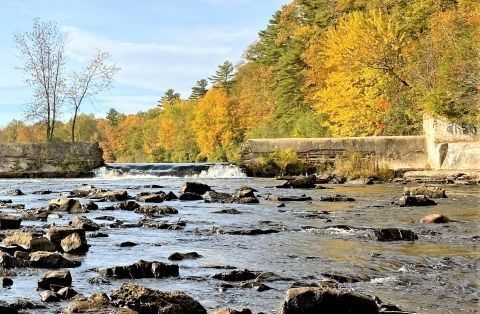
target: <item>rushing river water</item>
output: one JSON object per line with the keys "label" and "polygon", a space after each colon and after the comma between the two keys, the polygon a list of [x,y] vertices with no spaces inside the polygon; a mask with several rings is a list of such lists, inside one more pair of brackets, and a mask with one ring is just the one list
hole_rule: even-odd
{"label": "rushing river water", "polygon": [[[105,228],[108,238],[88,238],[90,249],[79,268],[71,269],[74,289],[84,294],[100,291],[110,292],[126,280],[113,280],[108,285],[92,285],[87,280],[99,275],[96,269],[131,264],[139,260],[168,262],[167,257],[174,252],[196,252],[204,257],[194,260],[180,261],[180,277],[164,279],[140,279],[133,282],[161,290],[183,290],[209,309],[225,306],[234,307],[249,307],[253,312],[275,313],[291,283],[324,280],[322,273],[348,274],[366,278],[362,282],[340,285],[354,291],[378,296],[381,300],[396,304],[404,310],[426,313],[477,312],[479,303],[479,256],[480,186],[444,185],[449,198],[437,200],[439,205],[431,207],[397,208],[390,202],[402,193],[404,185],[386,184],[366,186],[333,185],[324,190],[298,190],[273,188],[280,183],[272,179],[246,178],[238,168],[226,165],[201,165],[189,174],[195,178],[175,177],[171,166],[140,166],[114,165],[114,169],[99,171],[96,177],[87,179],[40,179],[0,180],[0,191],[20,188],[26,195],[0,198],[23,204],[28,208],[45,207],[49,200],[86,184],[101,188],[127,191],[132,196],[145,191],[172,191],[177,194],[182,183],[186,181],[197,181],[210,185],[215,191],[232,193],[242,185],[256,188],[261,204],[249,205],[170,201],[162,203],[178,209],[179,214],[162,218],[170,222],[181,220],[187,223],[184,230],[163,230],[140,228],[111,229]],[[268,282],[272,290],[261,292],[246,288],[219,289],[220,282],[210,276],[223,271],[206,267],[212,265],[230,265],[255,271],[269,271],[293,280]],[[20,298],[40,301],[36,291],[37,281],[45,270],[31,269],[18,269],[11,289],[2,289],[1,299],[10,303]],[[328,226],[345,225],[356,227],[393,227],[409,229],[420,235],[416,242],[381,242],[368,238],[365,231],[353,231]],[[274,234],[253,236],[206,233],[217,225],[226,229],[279,227],[284,231]],[[98,203],[101,209],[84,214],[101,225],[106,223],[94,218],[106,215],[113,216],[127,223],[137,223],[143,216],[132,212],[101,210],[112,203]],[[276,206],[280,203],[263,199],[268,193],[278,195],[305,195],[313,197],[313,202],[286,202],[284,209]],[[441,213],[457,221],[448,224],[428,225],[417,223],[421,217],[432,212]],[[320,196],[341,194],[356,198],[354,203],[327,203],[318,201]],[[62,218],[48,221],[57,225],[67,224],[73,215],[65,214]],[[230,215],[213,213],[224,208],[235,208],[242,214]],[[126,240],[140,244],[130,248],[122,248],[117,245]],[[45,310],[49,312],[66,307],[66,303],[58,303]],[[45,222],[24,222],[22,226],[45,226]],[[38,195],[31,192],[51,189],[52,195]],[[154,184],[161,185],[162,189],[147,189],[143,187]],[[1,210],[18,215],[15,210]]]}

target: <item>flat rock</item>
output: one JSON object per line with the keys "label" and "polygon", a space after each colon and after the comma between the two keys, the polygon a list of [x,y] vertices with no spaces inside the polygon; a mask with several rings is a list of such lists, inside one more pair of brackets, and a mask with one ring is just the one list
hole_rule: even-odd
{"label": "flat rock", "polygon": [[407,188],[409,187],[404,188],[404,195],[407,196],[418,196],[423,195],[430,198],[447,198],[447,196],[445,191],[446,190],[439,187],[434,186],[420,185],[422,186],[411,187]]}
{"label": "flat rock", "polygon": [[451,221],[449,218],[443,215],[435,213],[432,213],[420,219],[420,223],[447,223]]}
{"label": "flat rock", "polygon": [[87,217],[80,215],[76,215],[73,220],[72,222],[72,226],[82,229],[86,231],[98,231],[100,228],[100,226]]}
{"label": "flat rock", "polygon": [[111,293],[111,300],[114,305],[118,307],[127,307],[135,311],[142,313],[158,313],[181,314],[206,314],[207,312],[205,308],[198,302],[183,292],[176,291],[170,292],[164,292],[147,288],[142,286],[129,283],[125,283]]}
{"label": "flat rock", "polygon": [[59,253],[45,252],[39,251],[32,253],[30,259],[30,263],[32,267],[41,268],[72,268],[80,266],[81,263],[76,261],[72,261],[65,258]]}
{"label": "flat rock", "polygon": [[200,195],[195,193],[187,192],[182,194],[181,194],[179,198],[180,201],[192,201],[203,200],[203,197]]}
{"label": "flat rock", "polygon": [[310,197],[305,196],[307,195],[293,196],[284,196],[268,195],[265,200],[269,200],[283,202],[293,202],[297,201],[298,202],[310,201],[313,199]]}
{"label": "flat rock", "polygon": [[289,188],[306,189],[315,188],[315,185],[317,181],[317,179],[315,175],[309,175],[311,176],[303,177],[298,177],[288,181],[281,185],[277,186],[277,188]]}
{"label": "flat rock", "polygon": [[82,211],[82,207],[79,201],[74,199],[62,198],[56,198],[58,199],[53,199],[49,202],[48,209],[48,210],[55,211],[62,211],[71,212]]}
{"label": "flat rock", "polygon": [[321,196],[319,200],[323,202],[354,202],[355,200],[354,198],[345,196],[346,195],[335,194],[337,195],[330,195],[322,197]]}
{"label": "flat rock", "polygon": [[234,215],[241,214],[241,212],[236,209],[232,208],[227,208],[229,209],[224,209],[219,211],[215,211],[214,213],[219,214],[227,214]]}
{"label": "flat rock", "polygon": [[85,313],[118,314],[138,314],[138,312],[133,311],[127,308],[116,308],[111,306],[109,297],[105,293],[101,292],[96,292],[91,295],[87,297],[79,295],[76,296],[71,299],[70,300],[67,307],[64,312],[67,314],[80,313]]}
{"label": "flat rock", "polygon": [[247,269],[243,269],[241,270],[234,270],[227,272],[216,274],[211,277],[215,279],[231,282],[232,281],[244,281],[251,280],[255,279],[258,275],[259,273],[257,272],[253,272]]}
{"label": "flat rock", "polygon": [[162,215],[160,216],[167,215],[171,215],[178,214],[178,210],[172,207],[168,206],[141,206],[133,211],[136,213],[143,214],[151,216],[155,216]]}
{"label": "flat rock", "polygon": [[175,252],[168,257],[169,260],[176,261],[180,261],[186,259],[194,259],[201,258],[202,256],[196,252],[192,252],[184,253]]}
{"label": "flat rock", "polygon": [[212,191],[211,187],[205,184],[200,183],[196,182],[185,182],[180,189],[181,194],[190,193],[196,194],[201,196],[205,194],[208,191]]}
{"label": "flat rock", "polygon": [[39,280],[37,285],[39,289],[50,290],[57,292],[59,290],[64,287],[70,287],[72,284],[72,278],[69,270],[59,270],[57,271],[50,271],[44,274],[40,280]]}
{"label": "flat rock", "polygon": [[375,228],[374,233],[378,241],[413,241],[418,239],[418,237],[413,231],[404,229],[392,228],[386,228],[384,229],[376,229]]}
{"label": "flat rock", "polygon": [[3,252],[0,252],[0,266],[7,269],[21,267],[30,267],[30,262],[20,258],[15,257]]}
{"label": "flat rock", "polygon": [[101,269],[100,274],[106,277],[111,277],[119,279],[148,278],[158,278],[175,277],[179,275],[179,269],[178,265],[172,264],[167,264],[159,262],[149,262],[141,260],[136,263],[126,266],[118,266],[109,268]]}
{"label": "flat rock", "polygon": [[164,201],[166,197],[166,193],[165,193],[161,191],[159,192],[143,192],[137,195],[136,198],[137,201],[149,203],[160,203]]}
{"label": "flat rock", "polygon": [[423,195],[419,195],[417,196],[406,196],[400,197],[396,202],[395,200],[394,204],[400,207],[404,207],[423,206],[432,206],[437,205],[437,203]]}

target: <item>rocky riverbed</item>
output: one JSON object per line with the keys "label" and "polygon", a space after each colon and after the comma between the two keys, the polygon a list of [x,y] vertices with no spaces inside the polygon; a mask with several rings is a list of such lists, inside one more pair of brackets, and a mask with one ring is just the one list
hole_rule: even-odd
{"label": "rocky riverbed", "polygon": [[289,182],[254,178],[186,178],[140,175],[84,179],[0,180],[0,237],[2,241],[0,261],[2,282],[0,312],[22,310],[38,313],[96,311],[123,313],[207,313],[223,308],[237,309],[237,312],[224,309],[220,313],[252,313],[316,313],[320,310],[339,313],[354,310],[359,313],[394,312],[443,313],[467,311],[474,312],[478,309],[479,223],[480,187],[468,181],[434,182],[426,187],[413,182],[377,184],[367,181],[338,184],[321,177]]}

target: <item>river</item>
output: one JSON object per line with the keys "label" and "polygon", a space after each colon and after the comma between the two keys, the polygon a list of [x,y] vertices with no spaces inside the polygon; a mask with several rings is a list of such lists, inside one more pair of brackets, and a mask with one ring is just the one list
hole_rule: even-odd
{"label": "river", "polygon": [[[174,252],[198,252],[203,258],[178,262],[180,269],[179,278],[157,279],[139,279],[134,282],[160,290],[181,290],[192,296],[208,309],[223,307],[248,307],[254,312],[274,313],[282,301],[286,290],[295,282],[309,282],[326,279],[324,273],[355,275],[365,279],[361,282],[340,284],[346,288],[361,293],[374,295],[405,310],[421,313],[444,313],[477,312],[479,302],[479,253],[480,186],[444,185],[449,198],[436,200],[439,204],[433,207],[398,208],[390,204],[394,198],[401,195],[405,185],[383,184],[365,186],[327,185],[329,189],[315,190],[276,189],[279,180],[245,177],[238,168],[229,165],[197,165],[190,173],[190,177],[178,177],[170,165],[112,165],[113,169],[99,170],[96,177],[85,179],[18,179],[0,180],[0,191],[18,188],[25,192],[24,196],[1,197],[30,208],[45,207],[49,200],[86,184],[114,190],[126,190],[133,196],[144,191],[172,191],[178,195],[181,184],[187,181],[198,181],[209,185],[217,191],[233,193],[237,187],[248,186],[256,189],[261,204],[249,205],[170,201],[162,203],[178,209],[179,213],[162,219],[171,222],[181,220],[187,223],[184,230],[163,230],[140,228],[104,228],[109,238],[88,238],[91,250],[81,259],[82,266],[71,269],[74,289],[84,294],[100,291],[110,292],[126,280],[111,280],[111,284],[93,286],[87,280],[99,275],[96,269],[131,264],[139,260],[168,262],[167,257]],[[272,290],[260,292],[247,288],[220,289],[221,282],[210,277],[223,270],[208,268],[213,265],[230,265],[255,271],[269,271],[292,280],[267,282]],[[2,288],[1,299],[10,303],[21,297],[39,302],[36,282],[44,271],[36,269],[15,269],[18,274],[11,289]],[[419,238],[416,242],[382,242],[369,238],[367,232],[360,229],[347,230],[333,226],[346,225],[354,227],[392,227],[409,229],[418,234]],[[128,223],[137,223],[143,216],[132,212],[101,210],[111,203],[98,203],[101,209],[84,214],[101,225],[107,222],[94,219],[107,214]],[[254,236],[221,234],[213,234],[206,232],[217,226],[227,229],[280,228],[280,233]],[[313,202],[286,202],[283,208],[276,207],[280,202],[264,200],[264,196],[270,193],[277,195],[305,195],[313,197]],[[432,212],[443,214],[457,221],[446,224],[418,224],[420,218]],[[66,214],[61,218],[41,222],[23,221],[22,226],[66,225],[73,215]],[[318,201],[320,196],[341,194],[356,198],[355,202],[326,203]],[[233,207],[242,213],[237,215],[218,214],[214,212]],[[123,248],[116,245],[125,241],[137,242],[139,246]],[[49,307],[46,312],[66,307],[66,303],[58,303]],[[54,194],[46,195],[31,194],[40,190],[52,190]],[[161,189],[145,189],[145,185],[161,185]],[[14,209],[0,209],[5,212],[19,215]],[[189,165],[179,165],[189,169]]]}

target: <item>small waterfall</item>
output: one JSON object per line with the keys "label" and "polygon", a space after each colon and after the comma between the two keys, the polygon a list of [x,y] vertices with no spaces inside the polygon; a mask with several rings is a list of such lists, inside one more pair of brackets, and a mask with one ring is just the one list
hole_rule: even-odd
{"label": "small waterfall", "polygon": [[212,166],[206,170],[204,170],[197,176],[200,178],[245,178],[246,174],[237,166],[231,164],[225,165],[227,164],[217,164]]}

